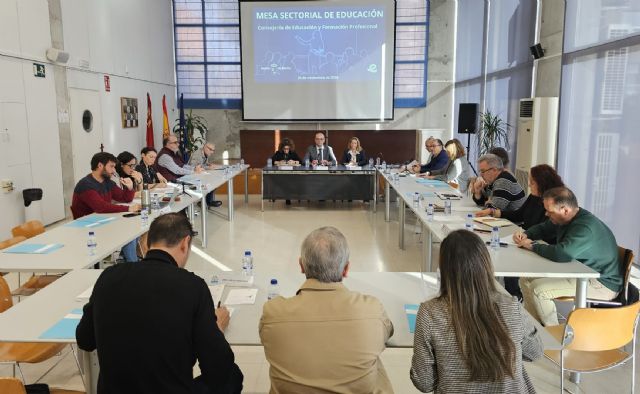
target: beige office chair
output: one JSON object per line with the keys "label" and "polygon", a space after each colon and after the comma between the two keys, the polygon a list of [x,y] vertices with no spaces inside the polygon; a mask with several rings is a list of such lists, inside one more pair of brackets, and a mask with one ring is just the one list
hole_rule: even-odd
{"label": "beige office chair", "polygon": [[32,220],[24,223],[21,225],[15,227],[11,229],[13,237],[23,236],[27,238],[31,238],[35,236],[45,232],[44,226],[41,221],[36,220]]}
{"label": "beige office chair", "polygon": [[[0,393],[7,394],[27,394],[23,382],[18,379],[11,377],[0,377]],[[50,388],[50,394],[83,394],[86,392],[80,391],[75,391],[60,389]]]}
{"label": "beige office chair", "polygon": [[[617,308],[600,309],[596,308],[583,308],[572,311],[569,315],[566,324],[546,327],[547,331],[563,345],[561,350],[546,350],[544,353],[547,358],[560,367],[561,388],[560,393],[564,392],[564,372],[590,373],[603,371],[623,364],[631,359],[633,368],[635,368],[635,335],[640,307],[640,301],[631,305]],[[635,370],[631,370],[631,390],[632,394],[635,383]],[[629,343],[633,344],[630,352],[626,352],[622,348]]]}

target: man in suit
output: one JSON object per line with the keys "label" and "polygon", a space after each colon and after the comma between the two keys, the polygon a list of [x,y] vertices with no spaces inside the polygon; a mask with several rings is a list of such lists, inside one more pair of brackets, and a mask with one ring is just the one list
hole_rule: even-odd
{"label": "man in suit", "polygon": [[[84,307],[82,318],[76,330],[76,337],[79,348],[89,352],[97,349],[100,368],[97,391],[101,393],[179,393],[183,394],[204,393],[241,393],[243,376],[234,360],[234,355],[223,333],[229,323],[229,311],[223,307],[215,308],[209,288],[203,279],[183,269],[189,256],[193,230],[188,218],[178,213],[170,213],[157,217],[151,225],[148,234],[149,251],[141,262],[136,264],[119,264],[108,268],[98,278],[89,301]],[[193,367],[197,359],[202,374],[193,379]]]}
{"label": "man in suit", "polygon": [[390,382],[380,359],[386,343],[393,333],[393,326],[387,315],[381,302],[374,297],[349,290],[342,282],[349,269],[349,250],[345,236],[334,227],[323,227],[313,231],[304,240],[301,249],[300,266],[307,279],[301,286],[295,296],[288,298],[276,297],[265,304],[259,326],[259,333],[270,368],[271,393],[393,393]]}
{"label": "man in suit", "polygon": [[337,160],[335,156],[331,147],[325,144],[325,135],[321,132],[317,132],[315,135],[315,144],[308,147],[305,155],[303,161],[310,160],[311,164],[315,166],[318,165],[329,166],[333,166],[337,165]]}

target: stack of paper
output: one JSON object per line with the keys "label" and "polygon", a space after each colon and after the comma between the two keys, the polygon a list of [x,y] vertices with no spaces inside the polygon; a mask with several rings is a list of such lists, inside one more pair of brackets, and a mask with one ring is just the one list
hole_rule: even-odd
{"label": "stack of paper", "polygon": [[487,217],[477,217],[473,219],[479,223],[492,227],[503,227],[513,225],[513,223],[508,220],[499,218]]}
{"label": "stack of paper", "polygon": [[235,305],[250,304],[254,304],[256,300],[258,289],[254,288],[249,288],[243,289],[237,288],[239,289],[231,289],[228,294],[224,303],[226,305]]}

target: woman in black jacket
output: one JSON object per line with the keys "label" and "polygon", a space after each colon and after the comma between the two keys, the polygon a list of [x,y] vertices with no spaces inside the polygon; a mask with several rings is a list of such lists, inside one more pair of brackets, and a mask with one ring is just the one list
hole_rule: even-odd
{"label": "woman in black jacket", "polygon": [[293,140],[285,137],[279,145],[277,150],[272,157],[272,162],[276,165],[288,164],[290,165],[294,164],[296,165],[300,164],[301,160],[295,151],[295,146]]}
{"label": "woman in black jacket", "polygon": [[360,141],[357,137],[352,137],[349,141],[347,148],[344,152],[343,156],[342,161],[345,165],[358,166],[363,166],[367,164],[367,159],[364,151],[361,146]]}

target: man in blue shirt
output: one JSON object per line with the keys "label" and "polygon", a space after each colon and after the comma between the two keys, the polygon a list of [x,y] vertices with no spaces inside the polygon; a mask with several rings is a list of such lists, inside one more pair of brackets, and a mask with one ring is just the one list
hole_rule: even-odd
{"label": "man in blue shirt", "polygon": [[446,167],[449,161],[449,157],[447,153],[443,148],[443,143],[440,139],[436,139],[431,137],[426,140],[425,145],[426,149],[431,155],[431,160],[427,164],[423,165],[416,164],[412,167],[414,172],[424,173],[440,169]]}

